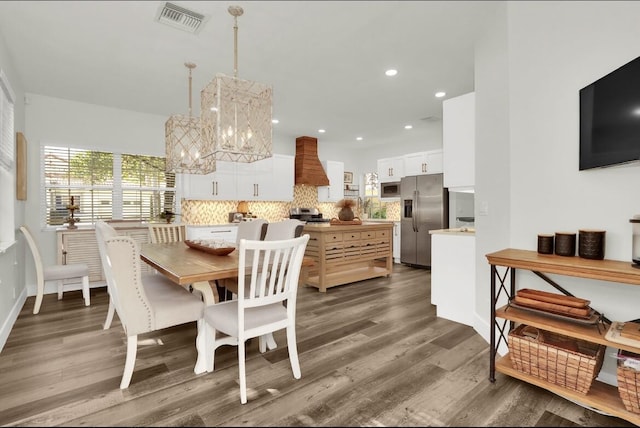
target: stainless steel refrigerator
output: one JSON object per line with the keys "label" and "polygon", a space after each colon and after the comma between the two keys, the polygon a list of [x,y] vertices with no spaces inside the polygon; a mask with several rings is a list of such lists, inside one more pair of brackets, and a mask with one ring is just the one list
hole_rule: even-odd
{"label": "stainless steel refrigerator", "polygon": [[429,268],[431,267],[431,238],[429,230],[444,229],[448,228],[448,189],[443,187],[443,174],[432,174],[430,175],[409,176],[401,179],[401,263]]}

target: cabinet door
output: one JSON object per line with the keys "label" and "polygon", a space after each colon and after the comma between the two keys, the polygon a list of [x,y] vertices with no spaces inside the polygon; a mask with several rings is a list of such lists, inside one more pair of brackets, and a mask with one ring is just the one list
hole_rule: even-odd
{"label": "cabinet door", "polygon": [[236,181],[237,199],[250,201],[263,200],[260,196],[260,187],[266,188],[272,181],[273,162],[271,157],[254,162],[248,163],[238,163],[236,166]]}
{"label": "cabinet door", "polygon": [[475,180],[475,95],[473,92],[443,101],[443,157],[444,187],[450,188],[474,186]]}
{"label": "cabinet door", "polygon": [[424,167],[424,174],[437,174],[443,172],[443,150],[426,151],[426,155]]}
{"label": "cabinet door", "polygon": [[337,161],[323,161],[322,163],[329,180],[329,186],[318,186],[318,202],[336,202],[344,198],[344,163]]}
{"label": "cabinet door", "polygon": [[236,164],[232,162],[221,161],[216,163],[216,171],[212,173],[204,175],[200,174],[182,174],[181,181],[181,187],[184,199],[209,200],[236,200]]}
{"label": "cabinet door", "polygon": [[405,176],[419,175],[426,174],[427,152],[419,152],[415,153],[404,155],[404,162]]}
{"label": "cabinet door", "polygon": [[378,178],[379,182],[399,181],[403,176],[407,175],[404,170],[404,157],[395,157],[393,158],[389,158],[379,159],[377,162]]}
{"label": "cabinet door", "polygon": [[404,172],[405,176],[435,174],[443,172],[443,150],[434,150],[430,151],[420,152],[404,155]]}
{"label": "cabinet door", "polygon": [[394,222],[393,233],[393,241],[392,239],[393,247],[393,258],[395,263],[400,263],[400,259],[401,255],[400,253],[401,245],[401,234],[400,232],[401,222]]}
{"label": "cabinet door", "polygon": [[293,201],[294,195],[293,189],[295,185],[294,181],[295,175],[295,157],[288,155],[278,155],[274,154],[272,158],[272,167],[270,173],[270,179],[259,185],[259,193],[261,200],[280,201]]}

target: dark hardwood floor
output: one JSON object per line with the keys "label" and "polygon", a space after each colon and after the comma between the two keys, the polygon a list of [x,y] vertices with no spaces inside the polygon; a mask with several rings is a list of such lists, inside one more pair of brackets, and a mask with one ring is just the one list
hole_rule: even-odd
{"label": "dark hardwood floor", "polygon": [[119,390],[126,352],[126,340],[117,315],[110,330],[101,330],[109,304],[105,288],[91,289],[91,307],[84,307],[80,291],[68,292],[60,302],[55,294],[46,295],[39,315],[32,315],[34,297],[29,297],[0,355],[0,423],[4,426],[433,426],[635,426],[623,420],[595,413],[537,387],[497,373],[495,384],[488,380],[489,346],[472,328],[437,317],[430,301],[430,271],[395,265],[392,277],[369,280],[329,289],[325,295],[314,288],[300,288],[298,302],[297,333],[302,379],[292,378],[284,332],[275,335],[279,348],[260,355],[256,339],[249,342],[247,360],[248,404],[240,405],[236,347],[222,347],[217,354],[215,372],[194,375],[196,323],[192,323],[139,337],[149,343],[140,346],[130,388]]}

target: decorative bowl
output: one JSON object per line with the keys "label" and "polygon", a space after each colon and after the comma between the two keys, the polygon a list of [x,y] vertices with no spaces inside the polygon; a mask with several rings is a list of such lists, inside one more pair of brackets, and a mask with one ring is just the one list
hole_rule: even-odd
{"label": "decorative bowl", "polygon": [[235,246],[233,244],[226,241],[216,240],[184,240],[185,244],[191,248],[206,252],[218,256],[225,256],[229,254],[235,250]]}

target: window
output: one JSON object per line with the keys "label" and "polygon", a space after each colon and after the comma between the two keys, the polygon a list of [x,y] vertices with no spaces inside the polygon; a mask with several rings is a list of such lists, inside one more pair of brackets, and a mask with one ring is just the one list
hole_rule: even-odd
{"label": "window", "polygon": [[0,252],[4,251],[15,242],[15,226],[14,222],[15,192],[15,178],[14,174],[15,150],[14,111],[14,104],[15,96],[3,71],[0,69],[0,199],[2,202],[0,205]]}
{"label": "window", "polygon": [[163,211],[175,211],[175,174],[165,172],[165,158],[161,157],[105,152],[44,145],[42,149],[41,157],[44,174],[42,217],[46,226],[63,225],[69,214],[67,207],[73,197],[74,205],[79,206],[73,216],[82,223],[94,223],[98,220],[116,219],[149,221],[156,220]]}
{"label": "window", "polygon": [[386,219],[386,207],[387,203],[380,200],[379,193],[379,188],[378,173],[365,173],[365,188],[364,211],[365,215],[369,218]]}

